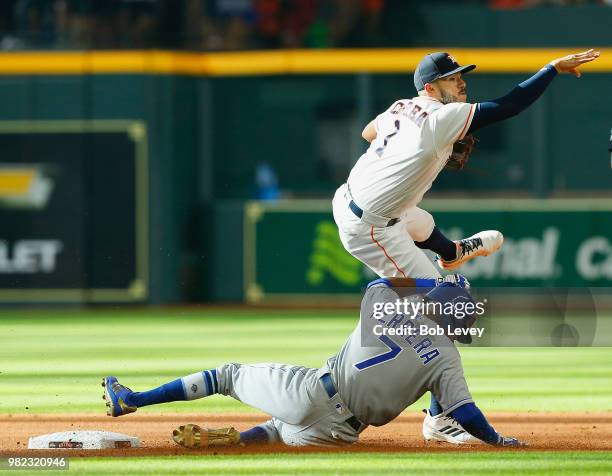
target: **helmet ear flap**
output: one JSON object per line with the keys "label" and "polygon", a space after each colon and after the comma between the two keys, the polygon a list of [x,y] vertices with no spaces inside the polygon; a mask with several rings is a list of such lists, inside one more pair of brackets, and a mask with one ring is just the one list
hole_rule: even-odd
{"label": "helmet ear flap", "polygon": [[[467,289],[453,283],[443,283],[425,295],[425,301],[436,302],[442,305],[431,307],[438,310],[426,315],[436,322],[441,328],[450,330],[461,329],[469,329],[474,323],[477,317],[476,308],[476,304]],[[469,334],[458,333],[448,337],[464,344],[470,344],[473,337]]]}

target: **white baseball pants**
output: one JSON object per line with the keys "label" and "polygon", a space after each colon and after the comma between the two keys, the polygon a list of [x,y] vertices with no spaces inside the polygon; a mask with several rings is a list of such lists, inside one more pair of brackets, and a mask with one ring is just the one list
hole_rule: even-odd
{"label": "white baseball pants", "polygon": [[429,213],[416,207],[402,214],[398,223],[389,227],[369,225],[356,216],[349,208],[350,197],[345,183],[337,190],[333,200],[333,215],[339,230],[340,239],[348,252],[382,277],[432,278],[441,276],[437,269],[424,252],[414,244],[414,240],[423,241],[429,237],[435,225],[433,218]]}

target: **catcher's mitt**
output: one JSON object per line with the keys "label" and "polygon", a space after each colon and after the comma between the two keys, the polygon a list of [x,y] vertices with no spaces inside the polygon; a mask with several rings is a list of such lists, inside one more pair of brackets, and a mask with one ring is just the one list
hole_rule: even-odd
{"label": "catcher's mitt", "polygon": [[468,134],[462,139],[453,144],[453,150],[446,164],[445,168],[452,170],[460,170],[464,168],[468,161],[477,140],[472,134]]}

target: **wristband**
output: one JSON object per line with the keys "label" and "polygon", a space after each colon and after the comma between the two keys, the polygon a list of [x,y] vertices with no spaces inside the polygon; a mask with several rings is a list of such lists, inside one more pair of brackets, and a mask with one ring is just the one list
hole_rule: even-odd
{"label": "wristband", "polygon": [[417,288],[432,288],[436,287],[437,283],[437,280],[435,279],[415,278],[415,284]]}

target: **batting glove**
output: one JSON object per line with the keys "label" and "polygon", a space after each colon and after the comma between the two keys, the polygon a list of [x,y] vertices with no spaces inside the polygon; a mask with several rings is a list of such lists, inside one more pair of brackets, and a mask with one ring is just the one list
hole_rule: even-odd
{"label": "batting glove", "polygon": [[470,284],[466,277],[462,275],[456,274],[450,274],[452,275],[448,275],[443,278],[442,282],[451,283],[463,288],[469,289],[470,288]]}
{"label": "batting glove", "polygon": [[512,437],[504,437],[500,435],[497,445],[499,446],[506,447],[520,447],[527,446],[527,445],[516,438]]}

